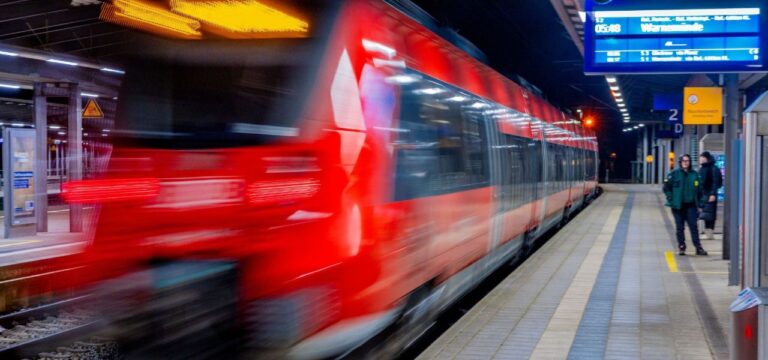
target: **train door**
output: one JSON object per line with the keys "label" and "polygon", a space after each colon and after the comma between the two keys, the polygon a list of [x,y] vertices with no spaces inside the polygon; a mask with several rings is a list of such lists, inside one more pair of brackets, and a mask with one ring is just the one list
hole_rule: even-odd
{"label": "train door", "polygon": [[505,178],[504,174],[508,171],[505,165],[509,163],[508,154],[503,149],[506,145],[504,140],[505,136],[500,132],[497,116],[492,116],[486,119],[488,125],[486,128],[488,136],[489,167],[490,173],[490,183],[492,191],[491,238],[488,251],[492,251],[495,248],[503,241],[504,227],[505,225],[503,220],[504,208],[504,203],[506,199],[503,179]]}

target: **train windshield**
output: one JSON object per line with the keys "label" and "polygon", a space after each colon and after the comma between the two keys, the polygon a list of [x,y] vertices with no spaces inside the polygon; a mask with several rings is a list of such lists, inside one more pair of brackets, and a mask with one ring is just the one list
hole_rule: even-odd
{"label": "train windshield", "polygon": [[171,39],[153,34],[144,34],[139,36],[127,66],[125,78],[120,92],[114,133],[119,141],[126,140],[137,146],[159,148],[216,148],[261,144],[283,137],[296,135],[299,118],[307,100],[312,80],[317,74],[322,51],[327,40],[324,36],[331,22],[331,12],[325,11],[313,19],[315,26],[312,36],[301,38],[231,40],[222,38],[190,40]]}

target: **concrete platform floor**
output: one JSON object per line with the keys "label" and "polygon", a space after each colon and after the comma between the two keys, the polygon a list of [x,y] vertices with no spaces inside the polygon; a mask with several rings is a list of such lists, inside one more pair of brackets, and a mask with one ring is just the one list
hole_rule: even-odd
{"label": "concrete platform floor", "polygon": [[[4,215],[0,217],[0,267],[26,262],[33,261],[81,252],[86,243],[87,233],[69,233],[69,212],[67,206],[50,207],[48,223],[48,232],[28,236],[5,239],[5,230],[3,225]],[[84,213],[84,229],[91,229],[89,222],[92,218],[88,209]]]}
{"label": "concrete platform floor", "polygon": [[689,256],[678,256],[674,236],[674,221],[668,208],[664,208],[660,187],[639,185],[607,185],[605,193],[559,232],[420,355],[420,359],[727,359],[729,355],[730,314],[728,307],[738,292],[738,287],[728,287],[727,261],[721,260],[721,240],[702,240],[710,256],[693,256],[693,247],[688,239]]}

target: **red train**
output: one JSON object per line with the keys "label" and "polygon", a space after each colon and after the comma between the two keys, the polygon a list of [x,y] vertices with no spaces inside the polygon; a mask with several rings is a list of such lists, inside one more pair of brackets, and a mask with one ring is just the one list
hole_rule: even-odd
{"label": "red train", "polygon": [[[223,260],[236,264],[240,320],[255,348],[278,350],[292,357],[328,357],[349,350],[393,324],[416,323],[453,302],[502,264],[521,254],[544,232],[562,222],[596,193],[597,145],[593,134],[540,98],[476,60],[385,1],[357,0],[330,3],[305,1],[283,2],[279,10],[307,24],[296,33],[261,34],[259,39],[226,40],[221,31],[211,35],[203,18],[200,36],[183,36],[164,29],[162,36],[144,35],[127,70],[116,121],[114,150],[104,179],[67,183],[63,196],[72,203],[100,203],[101,210],[95,237],[86,254],[102,280],[154,266],[158,261]],[[140,1],[119,0],[111,6]]]}

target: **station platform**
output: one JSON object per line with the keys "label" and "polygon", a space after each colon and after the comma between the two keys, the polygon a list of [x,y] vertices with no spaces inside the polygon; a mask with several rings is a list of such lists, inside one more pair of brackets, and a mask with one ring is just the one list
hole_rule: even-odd
{"label": "station platform", "polygon": [[[4,226],[0,226],[0,267],[1,267],[74,254],[82,251],[85,245],[85,233],[69,233],[69,211],[66,206],[51,207],[48,213],[48,232],[29,236],[5,239]],[[4,220],[4,215],[0,215],[0,221]],[[87,215],[84,221],[88,221]]]}
{"label": "station platform", "polygon": [[664,207],[660,187],[640,185],[606,185],[604,193],[513,272],[420,355],[420,359],[729,359],[730,304],[740,289],[728,286],[727,261],[722,260],[721,240],[701,240],[709,256],[694,256],[695,251],[689,240],[687,256],[678,256],[674,236],[674,221],[668,208]]}

